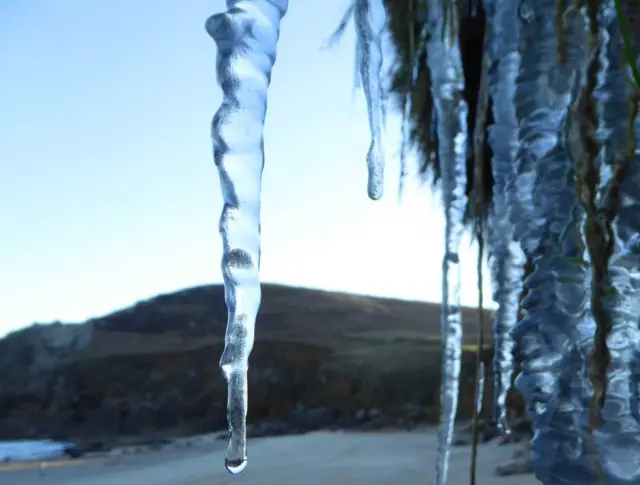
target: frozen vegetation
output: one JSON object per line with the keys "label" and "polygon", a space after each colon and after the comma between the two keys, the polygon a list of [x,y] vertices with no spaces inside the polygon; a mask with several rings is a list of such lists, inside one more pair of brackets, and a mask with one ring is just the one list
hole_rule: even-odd
{"label": "frozen vegetation", "polygon": [[[538,479],[545,484],[636,484],[640,479],[640,337],[638,333],[640,261],[639,226],[640,173],[634,164],[636,152],[638,87],[630,81],[634,61],[630,35],[624,36],[624,1],[559,2],[555,0],[483,0],[487,20],[484,53],[488,67],[486,89],[491,102],[492,120],[487,139],[492,149],[493,200],[489,217],[490,252],[497,310],[494,321],[495,349],[494,375],[496,394],[493,418],[508,432],[504,401],[512,380],[514,346],[520,358],[516,387],[524,395],[535,432],[532,443],[532,462]],[[287,10],[288,0],[227,0],[227,12],[210,17],[206,28],[218,46],[217,73],[225,97],[213,121],[214,159],[219,171],[225,203],[219,226],[224,243],[223,266],[229,315],[221,368],[229,384],[228,415],[231,435],[226,466],[234,474],[246,466],[247,360],[252,347],[256,314],[261,301],[259,280],[261,176],[264,164],[263,127],[271,69],[275,62],[280,22]],[[464,77],[458,31],[462,16],[476,16],[479,4],[462,10],[449,0],[414,1],[416,19],[425,19],[412,66],[412,88],[421,63],[426,63],[430,76],[430,95],[433,101],[433,125],[441,171],[442,204],[446,220],[442,291],[442,364],[441,419],[436,484],[445,483],[458,395],[462,338],[462,323],[459,299],[460,275],[458,255],[466,208],[467,160],[470,143]],[[387,22],[382,0],[354,0],[359,68],[368,106],[372,142],[365,158],[369,170],[368,193],[373,200],[383,196],[383,97],[380,75],[382,61],[381,38]]]}

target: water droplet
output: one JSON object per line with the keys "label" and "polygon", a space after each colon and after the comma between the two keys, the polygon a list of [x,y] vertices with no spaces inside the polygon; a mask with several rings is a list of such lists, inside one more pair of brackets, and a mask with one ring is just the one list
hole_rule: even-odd
{"label": "water droplet", "polygon": [[239,474],[246,468],[247,464],[247,458],[242,458],[238,459],[225,459],[225,466],[229,473],[235,475]]}

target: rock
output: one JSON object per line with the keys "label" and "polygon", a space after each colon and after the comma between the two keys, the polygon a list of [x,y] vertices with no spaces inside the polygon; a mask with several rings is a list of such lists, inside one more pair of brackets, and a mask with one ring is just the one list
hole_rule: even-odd
{"label": "rock", "polygon": [[[335,418],[333,412],[325,407],[316,408],[306,407],[298,402],[291,413],[286,419],[274,420],[267,420],[249,425],[247,429],[247,435],[250,437],[257,437],[278,436],[288,434],[299,434],[322,429],[329,429],[335,422]],[[224,435],[226,440],[226,432]]]}
{"label": "rock", "polygon": [[533,434],[533,429],[531,423],[528,419],[520,418],[509,424],[512,432],[512,433],[520,436],[527,437],[531,437]]}
{"label": "rock", "polygon": [[[496,439],[499,445],[519,442],[532,439],[532,430],[530,422],[527,419],[519,418],[510,423],[510,432],[507,434],[503,433],[493,422],[488,423],[483,420],[479,421],[479,443],[485,443]],[[453,443],[454,446],[464,446],[471,445],[473,437],[473,423],[469,421],[466,425],[459,427],[454,436]]]}
{"label": "rock", "polygon": [[418,422],[426,420],[429,416],[429,410],[424,406],[414,403],[408,403],[401,407],[401,416],[414,422]]}
{"label": "rock", "polygon": [[[487,423],[487,422],[481,419],[478,423],[478,433],[479,431],[478,439],[479,443],[486,443],[502,435],[501,430],[492,422]],[[471,422],[458,430],[454,436],[452,444],[455,446],[467,446],[472,444],[473,440],[473,423]]]}
{"label": "rock", "polygon": [[358,422],[364,422],[367,418],[367,411],[364,409],[359,409],[355,412],[354,417],[354,419]]}
{"label": "rock", "polygon": [[102,452],[110,448],[109,447],[108,444],[103,441],[97,440],[99,441],[90,441],[76,444],[82,455],[89,453]]}
{"label": "rock", "polygon": [[505,476],[534,473],[531,462],[531,448],[530,441],[527,441],[522,448],[515,450],[512,459],[503,464],[497,466],[494,470],[494,474],[497,476]]}
{"label": "rock", "polygon": [[286,421],[291,427],[301,431],[310,431],[317,430],[329,427],[334,421],[335,417],[333,412],[329,409],[325,407],[312,408],[305,406],[298,402]]}
{"label": "rock", "polygon": [[355,428],[362,425],[362,421],[355,420],[355,417],[347,415],[341,415],[336,418],[332,424],[328,429],[334,431],[342,429],[348,429]]}
{"label": "rock", "polygon": [[508,476],[513,475],[528,474],[533,473],[533,469],[530,460],[524,459],[519,460],[512,460],[502,465],[497,466],[494,471],[495,476]]}
{"label": "rock", "polygon": [[77,445],[73,444],[69,444],[65,446],[63,451],[64,455],[70,458],[78,458],[84,455],[85,453],[85,449]]}
{"label": "rock", "polygon": [[395,428],[398,426],[399,420],[397,417],[383,415],[379,415],[374,418],[368,421],[358,428],[363,431],[374,431],[391,428]]}
{"label": "rock", "polygon": [[531,424],[528,420],[524,419],[519,419],[510,424],[510,434],[503,434],[500,438],[499,444],[501,445],[513,443],[518,443],[524,441],[530,441],[533,435]]}
{"label": "rock", "polygon": [[513,459],[521,459],[526,458],[527,460],[530,455],[530,451],[527,449],[519,449],[514,451],[513,455]]}
{"label": "rock", "polygon": [[117,457],[122,456],[128,454],[129,450],[129,448],[122,447],[120,448],[115,448],[111,450],[107,453],[108,456]]}
{"label": "rock", "polygon": [[247,426],[247,436],[251,438],[280,436],[290,434],[297,434],[295,428],[285,421],[266,421]]}
{"label": "rock", "polygon": [[370,420],[374,420],[382,416],[383,412],[378,409],[370,409],[367,413],[367,418]]}

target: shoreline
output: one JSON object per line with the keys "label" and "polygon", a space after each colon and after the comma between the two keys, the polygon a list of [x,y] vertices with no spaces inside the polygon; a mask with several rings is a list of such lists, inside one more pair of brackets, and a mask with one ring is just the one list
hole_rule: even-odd
{"label": "shoreline", "polygon": [[[437,452],[437,431],[432,429],[410,431],[360,432],[356,431],[316,432],[300,435],[250,439],[248,445],[248,469],[233,478],[239,485],[253,483],[286,485],[303,483],[310,485],[331,483],[337,485],[387,485],[399,480],[422,481],[433,476]],[[155,485],[220,485],[228,483],[231,476],[223,467],[226,441],[217,438],[220,433],[190,438],[181,446],[168,446],[162,449],[125,453],[110,452],[90,454],[74,460],[56,460],[44,462],[0,465],[0,481],[5,485],[140,485],[151,483]],[[511,459],[516,445],[501,445],[488,443],[479,446],[478,481],[484,485],[535,485],[539,483],[532,474],[504,477],[494,476],[494,467]],[[449,484],[465,484],[469,481],[470,447],[454,447],[451,451]]]}

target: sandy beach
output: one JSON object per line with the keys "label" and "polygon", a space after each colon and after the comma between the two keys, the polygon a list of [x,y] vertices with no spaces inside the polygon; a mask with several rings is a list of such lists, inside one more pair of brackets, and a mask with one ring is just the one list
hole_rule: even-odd
{"label": "sandy beach", "polygon": [[[212,485],[232,484],[325,485],[385,485],[397,483],[433,483],[436,455],[436,438],[434,430],[423,431],[376,433],[319,432],[301,436],[290,436],[252,440],[249,445],[249,462],[246,470],[238,476],[230,475],[223,467],[225,442],[212,440],[202,441],[189,448],[161,450],[129,455],[113,455],[88,457],[84,459],[25,464],[15,463],[0,466],[0,484],[7,485]],[[493,471],[495,466],[511,458],[516,445],[499,446],[491,443],[480,446],[478,469],[478,483],[485,485],[535,485],[539,483],[532,474],[510,477],[495,477]],[[458,447],[452,449],[449,484],[469,484],[470,447]]]}

